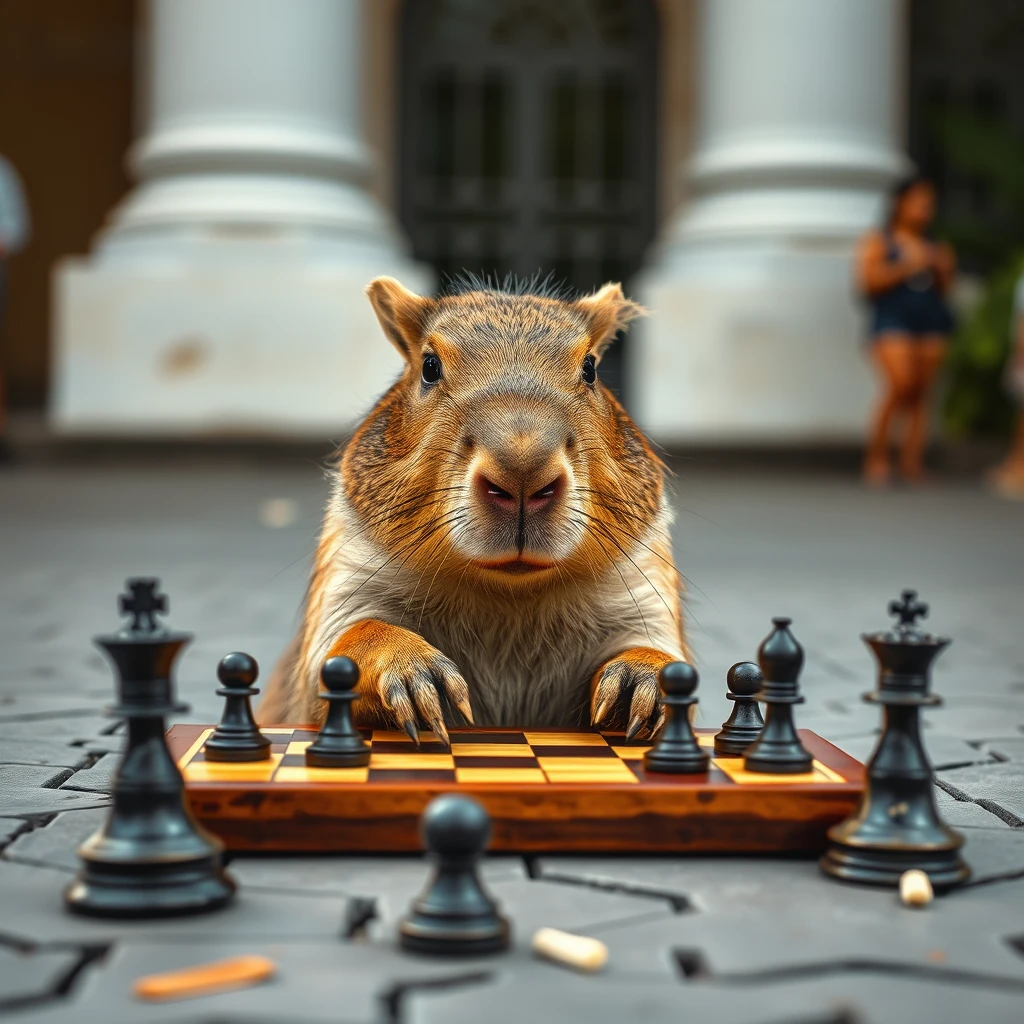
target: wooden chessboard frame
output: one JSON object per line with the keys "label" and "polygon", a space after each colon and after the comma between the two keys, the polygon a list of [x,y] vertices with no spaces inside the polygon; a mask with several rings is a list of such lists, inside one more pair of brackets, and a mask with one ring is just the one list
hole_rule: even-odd
{"label": "wooden chessboard frame", "polygon": [[[864,766],[809,730],[800,730],[800,737],[816,763],[808,775],[755,775],[742,771],[742,759],[713,758],[708,774],[664,775],[644,772],[641,761],[646,744],[627,744],[621,734],[579,730],[452,729],[450,754],[430,733],[424,735],[418,752],[404,732],[374,731],[369,769],[307,769],[303,749],[317,734],[309,727],[280,726],[263,729],[273,742],[271,760],[243,765],[204,761],[201,748],[212,726],[175,724],[168,732],[169,749],[184,774],[188,799],[199,822],[223,840],[229,851],[302,852],[408,852],[421,850],[417,819],[429,801],[440,793],[454,791],[475,797],[486,807],[494,822],[490,850],[512,852],[819,852],[827,829],[854,811],[864,789]],[[696,730],[699,742],[710,750],[716,730]]]}

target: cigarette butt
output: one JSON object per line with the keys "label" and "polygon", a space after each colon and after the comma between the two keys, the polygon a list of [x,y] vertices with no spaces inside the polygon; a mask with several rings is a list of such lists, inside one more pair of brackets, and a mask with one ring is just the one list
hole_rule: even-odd
{"label": "cigarette butt", "polygon": [[925,906],[933,900],[933,888],[928,875],[919,869],[910,869],[901,875],[899,885],[900,898],[903,903],[910,906]]}
{"label": "cigarette butt", "polygon": [[160,1001],[186,998],[254,985],[271,977],[276,972],[274,962],[262,956],[247,955],[140,978],[133,984],[133,992],[137,998],[150,1001]]}
{"label": "cigarette butt", "polygon": [[533,937],[532,948],[538,955],[555,962],[569,966],[581,971],[591,973],[601,970],[607,962],[608,952],[606,945],[599,940],[546,927],[538,930]]}

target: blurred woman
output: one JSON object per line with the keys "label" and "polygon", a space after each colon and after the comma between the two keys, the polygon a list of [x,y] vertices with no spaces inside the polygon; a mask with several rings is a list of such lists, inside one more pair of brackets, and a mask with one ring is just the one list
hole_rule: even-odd
{"label": "blurred woman", "polygon": [[910,482],[920,481],[923,476],[923,457],[927,439],[930,397],[946,351],[953,320],[946,300],[955,272],[955,256],[950,246],[934,242],[928,234],[935,215],[936,195],[934,185],[920,176],[900,182],[892,192],[887,220],[883,229],[869,232],[859,244],[857,270],[860,288],[872,304],[871,355],[883,381],[883,392],[872,416],[864,465],[864,480],[878,486],[890,480],[890,431],[895,419],[903,420],[904,431],[899,462],[900,474]]}

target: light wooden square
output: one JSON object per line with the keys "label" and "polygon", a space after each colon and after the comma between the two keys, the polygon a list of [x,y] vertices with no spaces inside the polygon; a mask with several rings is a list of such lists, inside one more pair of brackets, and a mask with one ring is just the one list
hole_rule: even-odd
{"label": "light wooden square", "polygon": [[534,752],[528,744],[499,744],[477,743],[462,743],[454,741],[451,747],[451,754],[466,757],[534,757]]}
{"label": "light wooden square", "polygon": [[811,772],[791,774],[770,774],[746,771],[743,766],[743,758],[722,758],[714,760],[714,764],[734,782],[743,785],[784,784],[804,784],[841,783],[845,781],[842,776],[818,762],[814,760]]}
{"label": "light wooden square", "polygon": [[451,769],[455,767],[454,758],[449,754],[397,753],[375,753],[371,753],[370,768],[383,770],[390,769],[412,770],[419,769]]}
{"label": "light wooden square", "polygon": [[[398,742],[408,744],[412,750],[415,746],[407,733],[400,730],[372,730],[372,742]],[[420,731],[419,736],[421,743],[433,742],[437,741],[436,735],[431,731]]]}
{"label": "light wooden square", "polygon": [[608,745],[604,737],[597,733],[575,732],[525,732],[525,738],[527,742],[535,746],[595,746],[604,747]]}
{"label": "light wooden square", "polygon": [[632,771],[620,760],[561,757],[539,757],[538,762],[551,782],[613,782],[634,783],[638,781]]}
{"label": "light wooden square", "polygon": [[369,772],[369,767],[343,768],[320,768],[301,765],[303,766],[284,766],[278,769],[274,777],[274,783],[323,783],[352,784],[367,783]]}
{"label": "light wooden square", "polygon": [[185,766],[183,773],[185,780],[193,782],[233,782],[237,781],[258,782],[269,782],[282,758],[282,754],[272,754],[269,759],[257,762],[222,762],[202,761],[192,762]]}
{"label": "light wooden square", "polygon": [[547,781],[544,772],[539,768],[471,768],[456,768],[456,779],[458,783],[484,784],[488,783],[503,784],[516,783],[543,784]]}
{"label": "light wooden square", "polygon": [[625,761],[630,761],[641,760],[646,752],[650,748],[645,746],[633,746],[629,747],[617,746],[612,748],[618,757]]}

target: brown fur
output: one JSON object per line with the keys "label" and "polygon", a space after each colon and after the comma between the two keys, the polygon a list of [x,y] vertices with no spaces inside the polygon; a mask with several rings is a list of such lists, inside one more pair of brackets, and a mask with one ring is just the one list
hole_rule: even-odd
{"label": "brown fur", "polygon": [[[679,576],[672,561],[662,465],[618,401],[599,383],[587,385],[582,371],[585,357],[599,358],[618,330],[642,312],[614,283],[579,301],[485,290],[433,299],[413,295],[392,279],[380,278],[366,289],[383,329],[408,363],[402,376],[378,402],[339,456],[298,640],[284,657],[260,710],[260,721],[320,722],[324,708],[316,696],[321,662],[337,653],[351,656],[362,669],[355,717],[363,724],[431,728],[443,736],[446,710],[483,725],[575,725],[587,719],[647,733],[659,726],[656,673],[668,661],[688,656],[683,633]],[[422,381],[423,361],[430,354],[440,359],[443,377],[434,384]]]}

